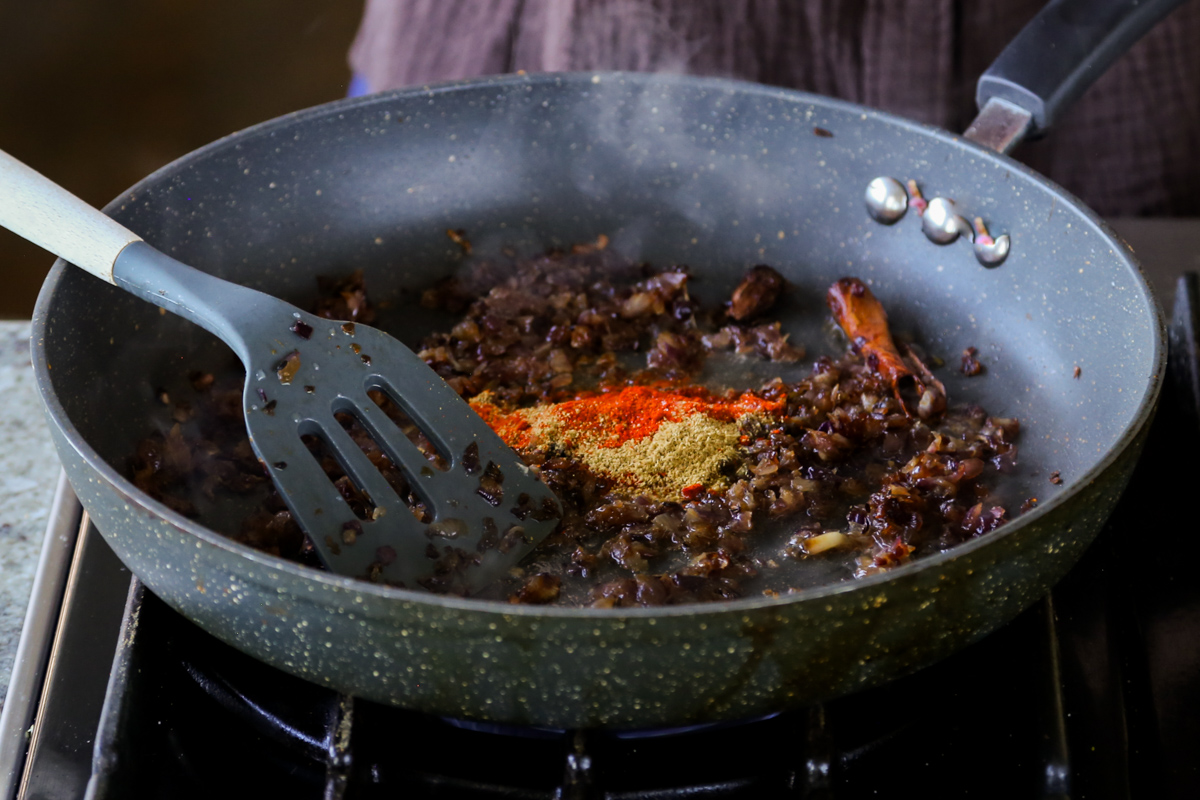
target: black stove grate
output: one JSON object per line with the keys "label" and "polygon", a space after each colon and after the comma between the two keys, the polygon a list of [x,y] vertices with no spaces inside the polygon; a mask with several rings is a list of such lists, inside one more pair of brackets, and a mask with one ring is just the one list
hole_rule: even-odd
{"label": "black stove grate", "polygon": [[1049,607],[1044,603],[965,652],[908,678],[818,707],[759,720],[668,732],[555,731],[467,724],[347,699],[332,691],[281,674],[207,636],[145,592],[133,646],[127,649],[121,713],[101,745],[115,750],[108,773],[98,777],[97,797],[209,797],[229,791],[228,773],[215,764],[247,774],[237,788],[246,795],[269,790],[274,796],[367,798],[384,797],[632,798],[875,797],[916,781],[937,796],[948,796],[990,774],[988,788],[1006,797],[1053,797],[1069,769],[1059,728],[1053,671],[1047,652]]}
{"label": "black stove grate", "polygon": [[[727,798],[887,796],[903,786],[921,786],[933,796],[960,796],[983,781],[985,797],[1068,797],[1072,771],[1062,705],[1050,643],[1054,630],[1050,605],[1042,603],[999,632],[942,663],[896,682],[810,709],[753,721],[669,732],[554,731],[467,724],[347,699],[327,689],[278,673],[204,634],[145,592],[133,646],[127,649],[121,711],[100,743],[114,752],[108,770],[97,776],[96,797],[207,797],[229,792],[228,768],[247,775],[236,787],[244,795],[266,791],[289,797]],[[1096,747],[1097,737],[1083,735],[1081,746]],[[1108,790],[1099,797],[1124,796]]]}

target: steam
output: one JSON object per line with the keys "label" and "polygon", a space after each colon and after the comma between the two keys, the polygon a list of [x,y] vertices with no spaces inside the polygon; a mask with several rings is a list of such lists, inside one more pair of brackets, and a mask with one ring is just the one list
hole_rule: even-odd
{"label": "steam", "polygon": [[[706,46],[703,39],[689,40],[685,32],[694,27],[689,23],[690,9],[677,5],[670,14],[634,0],[616,0],[608,3],[589,4],[575,21],[574,35],[570,48],[570,68],[588,70],[605,69],[660,73],[687,73],[692,59]],[[547,27],[547,34],[557,39],[566,32]]]}

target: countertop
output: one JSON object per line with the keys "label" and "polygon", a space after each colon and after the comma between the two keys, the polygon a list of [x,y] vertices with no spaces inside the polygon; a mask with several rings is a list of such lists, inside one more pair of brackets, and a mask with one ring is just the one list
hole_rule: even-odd
{"label": "countertop", "polygon": [[26,321],[0,321],[0,445],[0,707],[7,689],[37,561],[60,468],[35,389],[29,349],[30,322]]}

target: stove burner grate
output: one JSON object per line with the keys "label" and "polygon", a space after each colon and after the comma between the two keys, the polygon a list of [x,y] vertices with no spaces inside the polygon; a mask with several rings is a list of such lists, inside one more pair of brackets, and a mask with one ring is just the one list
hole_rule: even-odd
{"label": "stove burner grate", "polygon": [[1046,646],[1054,625],[1047,605],[1038,606],[1001,631],[944,662],[893,683],[819,706],[741,723],[722,723],[662,731],[559,731],[444,719],[349,698],[274,670],[213,639],[142,590],[138,630],[123,654],[120,713],[102,734],[100,747],[113,750],[96,799],[111,796],[207,798],[223,792],[228,776],[214,764],[233,766],[248,775],[240,789],[287,797],[366,798],[389,796],[486,798],[655,798],[870,797],[891,792],[916,773],[930,793],[952,793],[984,776],[1007,796],[1053,796],[1051,777],[1068,771],[1056,713],[1058,683]]}

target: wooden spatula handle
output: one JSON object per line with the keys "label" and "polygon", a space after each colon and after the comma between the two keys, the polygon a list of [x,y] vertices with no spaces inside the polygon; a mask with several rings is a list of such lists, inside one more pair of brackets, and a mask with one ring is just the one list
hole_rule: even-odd
{"label": "wooden spatula handle", "polygon": [[0,149],[0,225],[108,282],[113,284],[113,263],[121,251],[131,242],[140,241],[140,237]]}

